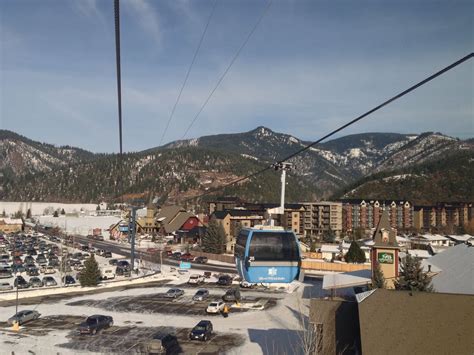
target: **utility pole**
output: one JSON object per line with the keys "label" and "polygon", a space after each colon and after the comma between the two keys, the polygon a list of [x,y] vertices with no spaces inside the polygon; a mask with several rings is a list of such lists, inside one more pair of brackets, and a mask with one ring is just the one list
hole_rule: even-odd
{"label": "utility pole", "polygon": [[132,273],[134,269],[135,255],[135,243],[136,227],[135,229],[136,223],[136,212],[139,207],[133,206],[131,208],[131,212],[129,220],[130,221],[129,226],[130,239],[131,247],[131,263]]}
{"label": "utility pole", "polygon": [[285,199],[286,177],[286,172],[291,170],[293,165],[292,163],[282,162],[283,163],[278,163],[274,165],[274,169],[277,171],[281,170],[281,191],[279,213],[284,215]]}

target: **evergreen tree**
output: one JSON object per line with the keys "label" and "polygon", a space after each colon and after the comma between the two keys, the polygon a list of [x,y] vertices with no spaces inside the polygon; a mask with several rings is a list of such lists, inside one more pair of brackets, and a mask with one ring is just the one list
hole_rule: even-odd
{"label": "evergreen tree", "polygon": [[2,216],[3,217],[5,218],[6,216],[6,211],[4,210],[3,209]]}
{"label": "evergreen tree", "polygon": [[335,240],[335,235],[334,231],[330,228],[328,230],[323,233],[323,241],[327,243],[333,243]]}
{"label": "evergreen tree", "polygon": [[401,265],[401,270],[400,274],[399,279],[395,281],[395,288],[398,290],[423,291],[427,292],[431,292],[434,290],[431,284],[431,277],[424,272],[419,258],[413,257],[408,254],[405,258]]}
{"label": "evergreen tree", "polygon": [[225,250],[225,238],[226,240],[225,232],[223,226],[214,219],[212,219],[209,223],[206,233],[202,239],[202,245],[203,251],[218,254],[222,254]]}
{"label": "evergreen tree", "polygon": [[58,217],[59,215],[57,210],[55,211],[54,212],[53,217]]}
{"label": "evergreen tree", "polygon": [[97,262],[95,258],[93,253],[84,263],[85,268],[81,273],[79,279],[81,286],[85,287],[88,286],[97,286],[101,275],[99,267]]}
{"label": "evergreen tree", "polygon": [[27,211],[26,218],[29,219],[31,218],[31,209],[28,209]]}
{"label": "evergreen tree", "polygon": [[64,209],[64,207],[61,211],[61,215],[65,215],[66,213]]}
{"label": "evergreen tree", "polygon": [[383,272],[381,269],[380,263],[376,262],[374,266],[372,278],[372,287],[373,289],[378,288],[382,288],[382,289],[386,288],[386,282],[384,277]]}
{"label": "evergreen tree", "polygon": [[350,246],[349,250],[345,256],[345,258],[344,256],[346,262],[357,263],[364,263],[366,260],[365,254],[360,247],[357,242],[353,241]]}

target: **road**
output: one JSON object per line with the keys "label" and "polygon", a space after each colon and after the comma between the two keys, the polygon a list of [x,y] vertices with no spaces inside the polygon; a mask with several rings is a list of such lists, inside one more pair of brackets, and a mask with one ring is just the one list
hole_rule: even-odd
{"label": "road", "polygon": [[[130,245],[119,245],[114,242],[93,240],[83,236],[75,235],[75,241],[79,242],[86,245],[90,243],[94,248],[99,249],[104,249],[116,254],[124,256],[128,258],[131,256]],[[207,271],[226,273],[237,273],[236,268],[234,267],[224,266],[205,264],[196,264],[192,263],[192,269]],[[163,256],[163,264],[168,265],[175,266],[179,266],[179,261],[167,258],[164,254]],[[149,254],[145,254],[144,259],[148,261],[151,257]]]}

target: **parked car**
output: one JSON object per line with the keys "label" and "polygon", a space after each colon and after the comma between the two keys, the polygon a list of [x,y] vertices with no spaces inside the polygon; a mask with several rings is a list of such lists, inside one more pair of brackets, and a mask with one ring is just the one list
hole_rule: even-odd
{"label": "parked car", "polygon": [[118,260],[116,259],[110,259],[109,261],[109,265],[115,265],[113,266],[117,265]]}
{"label": "parked car", "polygon": [[232,278],[228,275],[220,275],[217,282],[218,285],[227,286],[231,285],[232,283]]}
{"label": "parked car", "polygon": [[189,339],[192,340],[198,340],[205,341],[209,339],[210,339],[211,335],[212,335],[213,327],[212,323],[208,320],[201,320],[191,331],[189,335]]}
{"label": "parked car", "polygon": [[22,265],[17,265],[13,264],[11,269],[12,273],[22,273],[26,271],[25,267]]}
{"label": "parked car", "polygon": [[17,276],[14,281],[14,287],[18,287],[18,289],[20,289],[29,288],[30,286],[28,282],[21,276]]}
{"label": "parked car", "polygon": [[254,283],[250,283],[244,280],[240,282],[240,286],[243,288],[253,288],[257,286],[258,285]]}
{"label": "parked car", "polygon": [[43,278],[43,284],[46,286],[57,286],[57,282],[56,281],[53,277],[49,276],[47,276]]}
{"label": "parked car", "polygon": [[40,313],[34,310],[24,310],[17,313],[10,318],[9,318],[7,322],[10,326],[14,324],[16,321],[20,325],[25,323],[39,318],[40,317]]}
{"label": "parked car", "polygon": [[173,259],[179,260],[181,258],[181,254],[183,253],[179,252],[174,252],[170,257]]}
{"label": "parked car", "polygon": [[176,298],[181,296],[184,295],[184,291],[181,289],[176,288],[172,288],[167,291],[164,296],[168,298]]}
{"label": "parked car", "polygon": [[189,279],[188,282],[188,284],[200,284],[205,282],[205,280],[204,276],[197,274],[192,274]]}
{"label": "parked car", "polygon": [[13,288],[13,286],[9,284],[11,283],[6,282],[2,282],[1,284],[0,282],[0,291],[5,291],[12,290]]}
{"label": "parked car", "polygon": [[119,267],[117,267],[115,271],[116,276],[121,276],[130,277],[131,275],[131,271],[125,268]]}
{"label": "parked car", "polygon": [[54,274],[56,272],[54,267],[50,266],[44,266],[41,270],[42,273],[45,274]]}
{"label": "parked car", "polygon": [[108,258],[112,258],[112,253],[109,251],[105,251],[103,255],[103,257]]}
{"label": "parked car", "polygon": [[34,288],[37,287],[43,287],[44,285],[41,279],[40,278],[35,276],[36,277],[31,277],[29,281],[30,287]]}
{"label": "parked car", "polygon": [[113,279],[114,279],[116,275],[115,274],[115,269],[112,267],[105,267],[101,268],[101,276],[102,280]]}
{"label": "parked car", "polygon": [[184,261],[189,261],[187,262],[194,260],[194,256],[193,255],[189,253],[184,253],[186,254],[181,254],[179,260]]}
{"label": "parked car", "polygon": [[0,279],[3,278],[8,278],[12,277],[12,273],[11,270],[5,269],[0,269]]}
{"label": "parked car", "polygon": [[113,326],[113,319],[111,316],[101,315],[93,315],[88,317],[84,322],[79,325],[79,329],[80,334],[90,334],[94,335],[95,334],[102,329],[107,328]]}
{"label": "parked car", "polygon": [[239,290],[235,288],[230,288],[232,289],[228,289],[224,295],[222,297],[224,301],[229,302],[237,301],[241,299],[240,291]]}
{"label": "parked car", "polygon": [[76,283],[76,281],[73,276],[69,275],[65,275],[67,276],[63,277],[62,282],[63,280],[64,285],[71,285]]}
{"label": "parked car", "polygon": [[211,301],[206,309],[207,314],[208,313],[215,314],[220,312],[224,310],[225,304],[223,301],[213,301],[212,303]]}
{"label": "parked car", "polygon": [[117,268],[122,268],[124,269],[131,270],[131,268],[130,263],[126,260],[121,260],[117,261],[117,265],[116,263]]}
{"label": "parked car", "polygon": [[199,289],[195,294],[193,297],[193,300],[196,301],[202,301],[208,298],[209,296],[209,291],[206,289]]}
{"label": "parked car", "polygon": [[195,258],[194,261],[196,263],[204,264],[208,262],[208,258],[204,256],[199,256]]}

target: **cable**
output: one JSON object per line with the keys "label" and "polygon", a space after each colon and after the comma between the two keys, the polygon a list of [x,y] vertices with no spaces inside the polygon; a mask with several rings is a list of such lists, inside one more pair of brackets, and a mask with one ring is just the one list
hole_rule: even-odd
{"label": "cable", "polygon": [[114,0],[115,33],[116,57],[116,69],[117,91],[118,109],[119,131],[119,161],[120,169],[119,180],[120,178],[119,185],[122,205],[123,207],[123,166],[122,162],[123,160],[123,150],[122,127],[122,112],[121,89],[121,68],[120,45],[120,7],[119,0]]}
{"label": "cable", "polygon": [[227,67],[219,79],[214,87],[211,91],[199,110],[198,111],[185,131],[181,139],[184,139],[189,131],[192,127],[199,116],[202,112],[221,83],[231,68],[243,49],[246,45],[261,22],[268,11],[271,5],[273,0],[269,0],[265,8],[257,21],[251,30],[248,34],[244,41],[237,51]]}
{"label": "cable", "polygon": [[165,128],[161,137],[159,144],[161,146],[175,112],[177,106],[188,79],[191,71],[195,62],[197,55],[200,49],[204,39],[206,33],[214,13],[217,4],[217,0],[215,0],[210,14],[202,34],[200,40],[186,74],[178,95],[175,102]]}
{"label": "cable", "polygon": [[205,196],[233,185],[261,174],[266,171],[272,169],[277,165],[282,163],[300,154],[333,135],[359,121],[389,104],[397,100],[418,88],[450,70],[467,61],[468,60],[473,58],[474,53],[471,53],[428,77],[375,107],[338,128],[329,133],[316,141],[313,142],[284,158],[274,163],[251,174],[216,188],[209,190],[202,194],[187,199],[184,201],[194,200]]}

